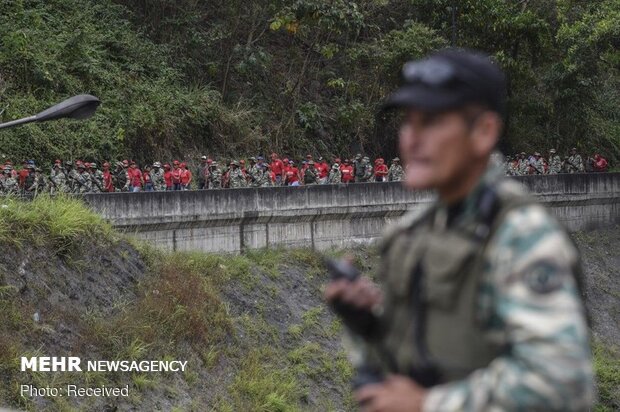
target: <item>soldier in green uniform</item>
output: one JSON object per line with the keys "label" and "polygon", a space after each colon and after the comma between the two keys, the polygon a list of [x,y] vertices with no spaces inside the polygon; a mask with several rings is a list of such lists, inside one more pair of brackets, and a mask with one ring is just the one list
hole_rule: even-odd
{"label": "soldier in green uniform", "polygon": [[97,164],[93,162],[89,163],[88,171],[90,175],[91,183],[91,191],[94,193],[100,193],[104,191],[104,182],[103,171],[99,170]]}
{"label": "soldier in green uniform", "polygon": [[400,164],[400,158],[397,157],[392,160],[391,165],[388,171],[387,179],[389,182],[396,181],[402,181],[404,177],[404,171],[401,165]]}
{"label": "soldier in green uniform", "polygon": [[577,152],[577,148],[572,148],[571,153],[566,162],[566,166],[568,173],[584,173],[584,166],[583,161],[581,157]]}
{"label": "soldier in green uniform", "polygon": [[475,411],[588,411],[594,398],[593,379],[585,312],[578,288],[579,254],[563,227],[518,182],[505,178],[501,165],[489,161],[502,130],[505,101],[505,81],[502,72],[487,57],[472,52],[448,49],[422,60],[406,64],[403,69],[404,85],[389,98],[385,107],[406,109],[400,140],[401,157],[406,166],[405,186],[413,190],[434,190],[439,198],[424,210],[413,211],[388,228],[380,244],[379,288],[367,276],[339,278],[326,287],[325,296],[342,318],[354,340],[353,361],[359,372],[355,397],[365,412],[423,411],[428,412]]}
{"label": "soldier in green uniform", "polygon": [[318,172],[315,167],[315,164],[313,160],[309,160],[303,172],[303,181],[304,185],[311,185],[318,184],[319,182]]}
{"label": "soldier in green uniform", "polygon": [[222,188],[222,171],[219,169],[217,161],[213,161],[210,165],[209,169],[208,186],[209,189],[218,189]]}
{"label": "soldier in green uniform", "polygon": [[556,174],[561,173],[562,169],[562,161],[560,157],[556,154],[556,150],[554,149],[550,149],[549,152],[548,162],[549,166],[548,170],[548,174]]}
{"label": "soldier in green uniform", "polygon": [[247,181],[245,176],[239,166],[239,161],[232,161],[230,164],[231,167],[229,171],[229,184],[230,188],[240,188],[247,187]]}
{"label": "soldier in green uniform", "polygon": [[65,171],[62,168],[60,162],[56,162],[53,167],[50,177],[50,193],[54,195],[61,193],[65,193],[68,191],[67,188]]}

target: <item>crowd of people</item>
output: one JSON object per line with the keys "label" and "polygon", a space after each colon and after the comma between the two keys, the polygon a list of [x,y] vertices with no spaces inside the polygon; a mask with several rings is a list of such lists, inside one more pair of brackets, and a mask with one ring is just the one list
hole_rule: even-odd
{"label": "crowd of people", "polygon": [[562,159],[557,153],[556,149],[549,149],[547,157],[542,156],[538,151],[528,156],[524,151],[512,157],[507,155],[505,165],[506,175],[516,176],[538,174],[580,173],[589,172],[606,172],[608,169],[608,161],[599,154],[595,154],[591,157],[588,157],[585,162],[578,152],[576,148],[572,148],[569,154]]}
{"label": "crowd of people", "polygon": [[[238,160],[222,165],[208,156],[202,156],[197,167],[191,168],[184,162],[176,160],[169,163],[154,162],[139,168],[137,162],[125,160],[114,163],[104,162],[100,167],[94,162],[56,160],[48,175],[31,160],[24,161],[20,169],[15,168],[10,160],[0,167],[0,194],[9,195],[13,194],[68,193],[78,194],[82,193],[160,191],[254,187],[289,186],[367,182],[388,182],[401,181],[405,173],[399,158],[393,158],[388,166],[383,158],[377,158],[372,163],[369,157],[358,154],[352,159],[333,158],[330,164],[322,156],[315,159],[309,154],[300,163],[288,158],[282,158],[273,152],[268,161],[261,156]],[[603,172],[608,168],[608,161],[598,154],[584,161],[575,148],[562,160],[553,148],[546,159],[537,152],[530,156],[523,152],[513,157],[507,156],[505,166],[507,175],[552,174],[562,173]]]}

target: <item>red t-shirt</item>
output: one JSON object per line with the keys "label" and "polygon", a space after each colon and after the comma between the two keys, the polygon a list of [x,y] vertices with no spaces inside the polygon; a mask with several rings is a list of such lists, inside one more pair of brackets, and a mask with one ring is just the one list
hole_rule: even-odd
{"label": "red t-shirt", "polygon": [[374,173],[376,177],[383,177],[387,175],[388,171],[388,169],[386,165],[384,164],[380,164],[375,167],[375,173]]}
{"label": "red t-shirt", "polygon": [[171,188],[173,185],[173,180],[172,171],[168,170],[164,172],[164,178],[165,184],[167,188]]}
{"label": "red t-shirt", "polygon": [[129,178],[130,180],[130,184],[134,187],[141,187],[142,185],[142,172],[137,168],[129,168],[128,171]]}
{"label": "red t-shirt", "polygon": [[186,185],[190,183],[191,182],[192,174],[190,170],[188,169],[184,169],[186,170],[182,170],[181,174],[180,179],[181,184]]}
{"label": "red t-shirt", "polygon": [[145,184],[150,183],[151,183],[151,177],[149,172],[144,172],[143,175],[143,179]]}
{"label": "red t-shirt", "polygon": [[29,170],[27,169],[21,169],[18,173],[18,183],[20,187],[24,187],[25,183],[25,180],[29,174]]}
{"label": "red t-shirt", "polygon": [[276,159],[271,162],[271,169],[273,173],[277,176],[282,175],[284,171],[285,167],[283,163],[280,159]]}
{"label": "red t-shirt", "polygon": [[317,163],[315,166],[319,174],[319,178],[321,178],[322,179],[327,177],[329,173],[329,167],[327,163],[323,162],[321,163]]}
{"label": "red t-shirt", "polygon": [[181,183],[182,169],[178,168],[172,170],[172,180],[173,184],[179,184]]}
{"label": "red t-shirt", "polygon": [[114,192],[114,187],[112,181],[112,174],[108,171],[110,170],[104,170],[103,173],[104,192]]}
{"label": "red t-shirt", "polygon": [[342,182],[349,182],[354,180],[354,170],[352,166],[350,165],[345,165],[341,167],[342,178]]}
{"label": "red t-shirt", "polygon": [[290,184],[299,181],[299,170],[295,167],[288,167],[286,171],[286,180],[287,184]]}

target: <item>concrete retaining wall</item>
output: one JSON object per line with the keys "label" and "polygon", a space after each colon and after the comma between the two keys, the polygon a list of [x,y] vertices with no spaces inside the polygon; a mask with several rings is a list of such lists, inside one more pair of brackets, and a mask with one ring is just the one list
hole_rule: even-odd
{"label": "concrete retaining wall", "polygon": [[[92,209],[101,214],[120,230],[131,233],[160,247],[173,250],[197,250],[213,252],[239,252],[245,249],[280,246],[293,247],[312,247],[319,250],[347,247],[357,243],[368,243],[379,237],[387,223],[409,210],[420,208],[433,199],[430,192],[409,192],[397,183],[366,183],[366,184],[260,188],[173,192],[90,194],[84,196]],[[532,176],[517,178],[524,184],[572,231],[591,229],[620,223],[620,173],[574,175]]]}

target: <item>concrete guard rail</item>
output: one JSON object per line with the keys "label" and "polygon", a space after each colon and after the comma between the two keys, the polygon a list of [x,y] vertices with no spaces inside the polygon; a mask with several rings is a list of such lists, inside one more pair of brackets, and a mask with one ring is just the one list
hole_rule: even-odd
{"label": "concrete guard rail", "polygon": [[[318,250],[350,247],[356,244],[367,244],[378,238],[387,224],[409,210],[422,208],[434,198],[430,192],[414,192],[406,190],[400,183],[361,183],[346,185],[320,185],[300,187],[283,187],[190,191],[92,194],[84,195],[86,202],[119,230],[133,234],[160,247],[171,250],[239,253],[243,250],[270,247],[311,247]],[[620,173],[604,173],[516,177],[545,204],[570,231],[586,230],[613,226],[620,223]]]}

